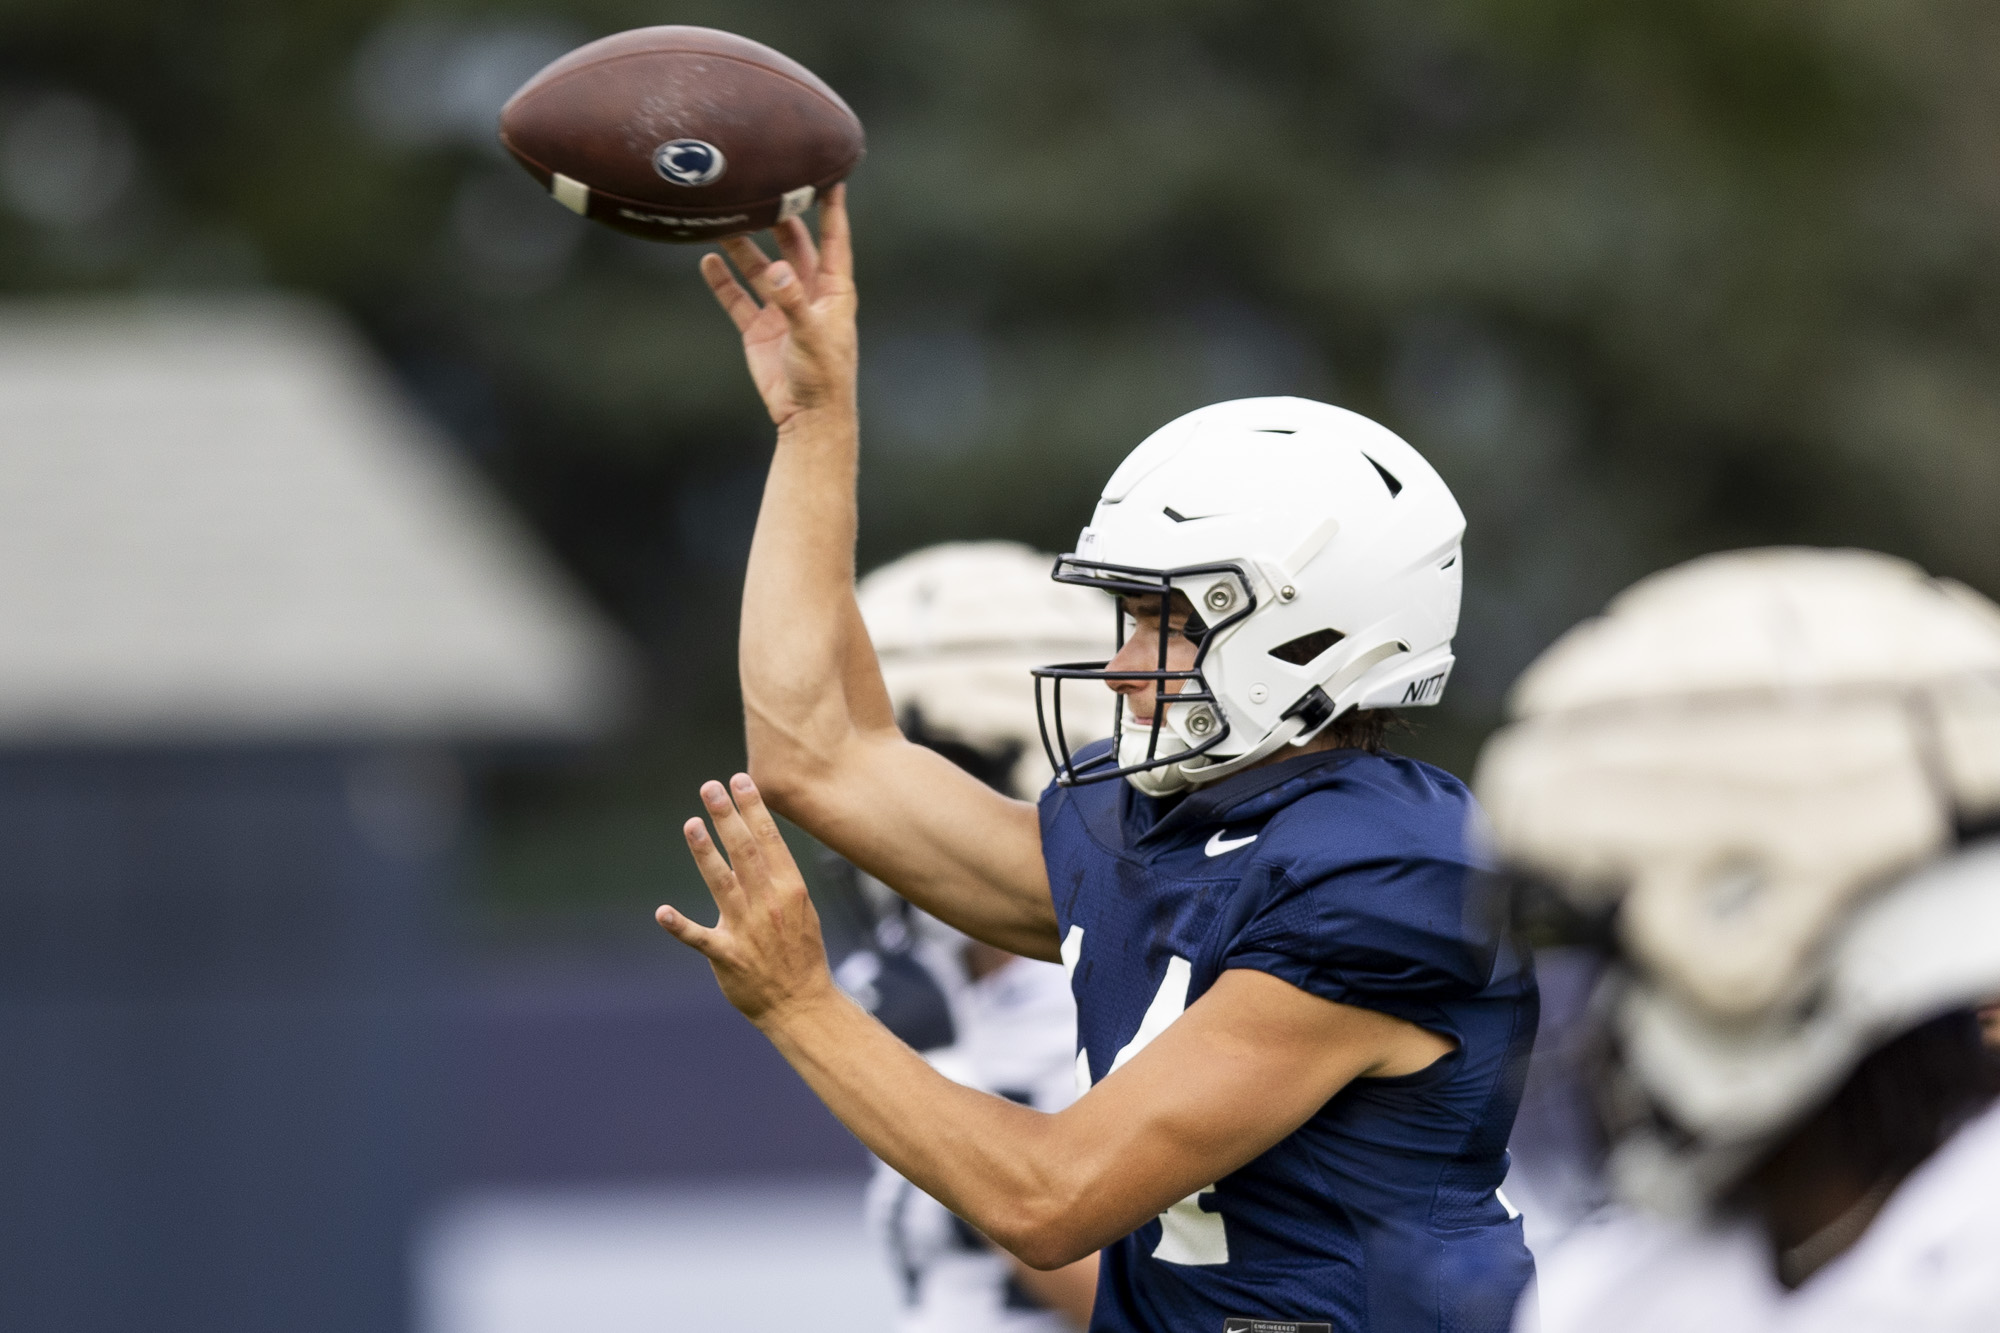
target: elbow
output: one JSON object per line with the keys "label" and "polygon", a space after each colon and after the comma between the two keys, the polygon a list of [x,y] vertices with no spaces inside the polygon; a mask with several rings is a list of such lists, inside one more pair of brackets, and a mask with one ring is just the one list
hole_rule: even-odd
{"label": "elbow", "polygon": [[828,736],[809,729],[787,728],[770,724],[758,710],[749,709],[746,730],[746,769],[767,803],[780,814],[802,823],[816,800],[830,786],[836,783],[846,747]]}
{"label": "elbow", "polygon": [[843,805],[841,793],[867,759],[855,733],[828,734],[787,732],[771,727],[750,727],[745,767],[769,806],[783,816],[818,834],[820,826]]}
{"label": "elbow", "polygon": [[769,801],[775,795],[792,792],[807,782],[813,763],[813,755],[803,736],[795,730],[774,724],[762,710],[746,706],[746,770]]}
{"label": "elbow", "polygon": [[1052,1272],[1066,1267],[1095,1252],[1099,1247],[1082,1241],[1073,1231],[1055,1228],[1025,1240],[1019,1248],[1009,1247],[1010,1251],[1028,1267],[1043,1272]]}
{"label": "elbow", "polygon": [[1012,1252],[1028,1267],[1043,1272],[1053,1272],[1066,1267],[1096,1252],[1098,1247],[1080,1243],[1072,1237],[1051,1238],[1048,1242]]}
{"label": "elbow", "polygon": [[796,820],[801,809],[806,803],[812,785],[808,766],[800,762],[799,756],[753,749],[746,762],[746,770],[768,806],[781,815]]}
{"label": "elbow", "polygon": [[1002,1217],[996,1217],[988,1237],[1033,1270],[1052,1271],[1066,1267],[1101,1247],[1079,1224],[1080,1210],[1072,1199],[1017,1200]]}

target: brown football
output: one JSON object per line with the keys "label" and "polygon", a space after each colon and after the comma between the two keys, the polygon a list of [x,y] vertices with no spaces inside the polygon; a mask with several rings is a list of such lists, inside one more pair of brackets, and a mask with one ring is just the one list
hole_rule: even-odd
{"label": "brown football", "polygon": [[806,68],[767,46],[730,33],[694,26],[656,26],[624,32],[589,43],[546,66],[518,90],[501,110],[501,143],[561,203],[579,214],[636,235],[663,241],[698,242],[763,229],[809,208],[820,192],[846,177],[864,154],[861,122],[835,92]]}

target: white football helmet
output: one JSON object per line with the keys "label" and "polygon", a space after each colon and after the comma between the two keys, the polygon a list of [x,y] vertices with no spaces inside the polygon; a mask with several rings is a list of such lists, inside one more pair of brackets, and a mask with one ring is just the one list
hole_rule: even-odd
{"label": "white football helmet", "polygon": [[1443,480],[1413,448],[1387,429],[1351,411],[1304,399],[1281,397],[1227,401],[1189,413],[1148,436],[1114,472],[1075,551],[1057,560],[1054,579],[1131,598],[1156,599],[1163,621],[1177,591],[1198,617],[1188,627],[1199,653],[1191,670],[1168,671],[1164,634],[1157,671],[1114,673],[1154,679],[1156,699],[1151,726],[1132,726],[1121,702],[1112,702],[1117,745],[1103,758],[1078,766],[1072,758],[1084,733],[1063,695],[1064,682],[1111,680],[1103,660],[1044,667],[1035,672],[1048,758],[1063,785],[1122,778],[1156,796],[1227,776],[1291,744],[1303,744],[1348,710],[1436,705],[1450,673],[1461,591],[1463,515]]}
{"label": "white football helmet", "polygon": [[1487,744],[1475,782],[1503,858],[1554,915],[1607,951],[1611,963],[1599,1007],[1612,1060],[1600,1081],[1610,1093],[1613,1176],[1628,1196],[1672,1211],[1709,1201],[1844,1081],[1869,1051],[1925,1020],[2000,997],[2000,843],[1959,844],[2000,817],[2000,609],[1974,592],[1887,557],[1859,551],[1762,550],[1707,557],[1643,580],[1557,642],[1519,680],[1511,706],[1517,720]]}

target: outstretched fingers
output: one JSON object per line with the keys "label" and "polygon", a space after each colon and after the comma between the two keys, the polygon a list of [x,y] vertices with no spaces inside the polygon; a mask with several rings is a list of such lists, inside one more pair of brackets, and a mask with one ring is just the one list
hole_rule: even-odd
{"label": "outstretched fingers", "polygon": [[690,852],[722,912],[716,927],[704,928],[666,905],[655,913],[661,927],[708,958],[729,1001],[755,1022],[789,1001],[813,998],[832,986],[817,921],[801,877],[775,822],[747,774],[737,774],[727,789],[721,782],[704,782],[700,793],[707,817],[687,820],[683,829]]}
{"label": "outstretched fingers", "polygon": [[789,857],[790,853],[775,819],[762,799],[760,792],[747,774],[739,773],[731,781],[730,786],[735,805],[748,832],[763,853]]}
{"label": "outstretched fingers", "polygon": [[[761,842],[739,810],[731,792],[724,789],[721,783],[711,781],[702,786],[701,795],[718,839],[736,873],[736,881],[746,893],[753,894],[765,888],[768,875]],[[748,784],[748,777],[738,774],[737,782]]]}
{"label": "outstretched fingers", "polygon": [[705,927],[687,918],[671,906],[663,905],[656,910],[656,920],[661,927],[678,940],[706,956],[713,957],[718,946],[718,932],[713,928]]}
{"label": "outstretched fingers", "polygon": [[820,210],[819,272],[850,282],[853,275],[853,265],[850,222],[846,206],[846,186],[844,182],[832,186],[821,199]]}
{"label": "outstretched fingers", "polygon": [[794,217],[782,220],[773,229],[782,258],[791,265],[809,292],[813,288],[820,270],[820,257],[810,231],[802,219]]}
{"label": "outstretched fingers", "polygon": [[748,236],[731,236],[720,241],[722,248],[757,298],[766,304],[777,306],[789,324],[796,328],[799,317],[805,313],[808,299],[793,264],[788,259],[771,260]]}
{"label": "outstretched fingers", "polygon": [[760,311],[760,306],[729,269],[728,263],[719,254],[710,253],[702,256],[699,267],[702,275],[715,297],[739,332],[746,332]]}
{"label": "outstretched fingers", "polygon": [[721,913],[721,925],[742,912],[747,902],[747,895],[742,881],[729,860],[724,857],[702,820],[695,818],[684,823],[683,833],[694,861]]}
{"label": "outstretched fingers", "polygon": [[771,265],[772,261],[752,238],[746,235],[737,235],[721,239],[719,243],[723,252],[748,283],[754,288],[761,274]]}

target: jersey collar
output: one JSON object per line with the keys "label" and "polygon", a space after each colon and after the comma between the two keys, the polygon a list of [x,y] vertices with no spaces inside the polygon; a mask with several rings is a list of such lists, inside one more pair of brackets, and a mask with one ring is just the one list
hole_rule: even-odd
{"label": "jersey collar", "polygon": [[1337,749],[1296,756],[1241,773],[1193,791],[1171,803],[1146,797],[1127,786],[1137,847],[1155,847],[1212,826],[1262,818],[1310,790],[1328,784],[1340,769],[1368,752],[1356,749]]}

